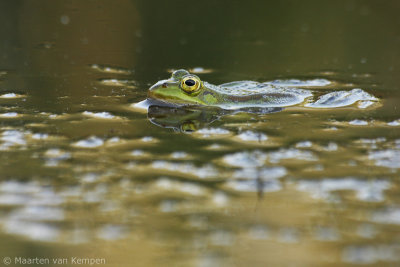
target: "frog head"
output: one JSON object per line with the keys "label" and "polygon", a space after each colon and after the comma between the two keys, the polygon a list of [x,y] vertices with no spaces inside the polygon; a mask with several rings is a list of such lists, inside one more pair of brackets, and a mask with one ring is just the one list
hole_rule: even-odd
{"label": "frog head", "polygon": [[185,70],[181,69],[173,72],[170,78],[166,80],[162,80],[158,82],[151,87],[148,92],[148,98],[160,100],[164,102],[181,105],[205,105],[204,101],[202,101],[199,97],[204,90],[204,84],[197,75],[191,74]]}

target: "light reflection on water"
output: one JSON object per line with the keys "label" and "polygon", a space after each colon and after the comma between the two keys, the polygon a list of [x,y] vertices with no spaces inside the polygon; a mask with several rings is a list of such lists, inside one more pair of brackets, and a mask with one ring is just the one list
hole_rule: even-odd
{"label": "light reflection on water", "polygon": [[[398,127],[370,118],[371,124],[364,120],[340,118],[332,121],[332,114],[308,113],[307,118],[301,117],[302,111],[283,111],[279,113],[253,116],[263,118],[265,123],[254,120],[241,125],[242,118],[232,118],[216,127],[201,128],[192,134],[177,133],[167,130],[138,131],[135,135],[121,134],[117,131],[106,136],[98,133],[71,139],[64,133],[51,131],[55,124],[64,125],[71,123],[84,128],[106,123],[122,125],[135,124],[137,120],[128,113],[121,114],[105,108],[100,111],[87,109],[77,113],[52,114],[40,111],[22,124],[14,125],[21,116],[2,116],[1,143],[2,157],[20,152],[27,155],[38,174],[24,182],[14,178],[4,179],[0,184],[1,225],[3,233],[41,242],[50,242],[58,244],[90,244],[98,239],[102,242],[140,242],[141,238],[154,238],[160,243],[180,241],[180,230],[191,234],[177,248],[188,247],[194,251],[205,251],[220,256],[208,258],[204,253],[198,253],[200,265],[206,262],[229,262],[226,253],[242,242],[262,242],[258,245],[268,247],[275,243],[293,246],[304,242],[317,244],[321,242],[346,244],[340,252],[340,258],[331,258],[327,261],[341,261],[347,263],[375,263],[380,261],[397,262],[396,238],[388,237],[384,227],[399,224],[398,207],[394,205],[387,206],[396,190],[398,171],[400,137],[386,137],[384,132],[377,138],[358,133],[358,127]],[[325,128],[312,126],[320,124],[340,126],[336,130],[351,136],[356,133],[360,138],[346,140],[330,135],[321,139],[321,133],[327,133]],[[154,220],[165,219],[165,223],[158,223],[156,234],[145,234]],[[314,127],[315,134],[306,134],[298,126],[299,121],[309,128]],[[179,138],[184,144],[196,144],[192,147],[177,143],[171,148],[169,137]],[[187,222],[171,227],[169,221],[176,216]],[[359,234],[350,240],[345,236],[350,227]],[[382,241],[373,245],[362,245],[364,241],[377,238]],[[296,204],[289,205],[287,197],[291,194],[297,195]],[[56,182],[44,179],[47,174],[62,180]],[[284,134],[298,130],[300,136],[296,138]],[[325,212],[335,216],[334,222],[324,217]],[[353,111],[352,117],[364,116],[362,111]],[[197,151],[212,148],[205,157]],[[16,99],[16,94],[8,93],[5,98]],[[271,207],[271,203],[280,203],[281,209]],[[91,218],[90,226],[86,225],[85,218]],[[307,222],[310,215],[316,223]],[[353,210],[358,210],[355,214],[345,215]],[[295,215],[298,208],[303,215]],[[287,122],[282,126],[282,117]],[[234,221],[225,223],[230,217]],[[147,123],[144,116],[141,123]],[[373,207],[367,203],[377,203]],[[261,257],[256,253],[253,257]]]}
{"label": "light reflection on water", "polygon": [[[296,23],[300,16],[293,16],[293,25],[284,23],[254,31],[244,30],[260,23],[269,16],[248,16],[254,20],[240,20],[241,24],[215,35],[211,29],[206,30],[211,36],[223,35],[224,41],[204,42],[200,30],[207,27],[190,22],[179,31],[183,36],[177,36],[158,21],[157,10],[149,17],[147,4],[121,1],[121,6],[112,9],[84,4],[74,11],[68,7],[48,4],[53,11],[41,21],[35,14],[41,14],[32,2],[21,4],[22,18],[47,32],[59,32],[55,39],[21,28],[22,44],[9,46],[0,69],[0,234],[4,239],[0,243],[4,255],[37,256],[43,254],[64,256],[84,253],[100,257],[105,256],[111,265],[139,263],[143,266],[159,265],[161,259],[169,265],[185,266],[264,265],[283,266],[295,261],[300,266],[316,266],[350,264],[399,264],[399,235],[400,215],[399,197],[400,125],[398,82],[389,73],[398,67],[391,60],[379,61],[381,57],[393,56],[393,46],[364,42],[358,50],[336,42],[331,36],[347,28],[329,28],[324,43],[334,42],[333,57],[306,41],[324,32],[311,20],[322,21],[317,12],[300,11],[312,18],[309,22]],[[333,90],[343,96],[352,90],[363,98],[365,93],[353,88],[360,88],[380,99],[380,105],[365,108],[369,103],[356,107],[315,109],[299,106],[268,114],[243,113],[208,116],[196,110],[186,113],[148,118],[144,112],[132,108],[132,104],[145,99],[148,86],[169,75],[166,69],[189,68],[207,81],[218,84],[239,80],[269,81],[273,84],[316,87],[320,90],[313,105],[324,105]],[[372,14],[380,18],[369,1],[345,5],[350,17]],[[380,27],[378,34],[383,44],[389,43],[380,32],[397,31]],[[19,46],[30,55],[16,54],[9,47]],[[151,22],[160,27],[159,35],[151,35]],[[160,54],[160,41],[165,42],[165,55]],[[84,16],[73,15],[83,10],[93,12]],[[198,45],[187,37],[198,34]],[[276,26],[289,37],[279,37]],[[90,22],[78,21],[84,18],[100,18]],[[342,10],[339,2],[332,8],[338,12]],[[228,18],[219,25],[236,23]],[[208,50],[199,54],[187,51],[200,51],[201,47]],[[291,48],[294,38],[301,45]],[[359,40],[347,33],[345,39]],[[33,246],[41,252],[27,252]],[[249,3],[251,14],[258,11]],[[383,51],[375,57],[376,46]],[[288,58],[277,56],[289,51]],[[7,36],[16,42],[11,30]],[[271,35],[272,39],[257,41]],[[314,63],[320,57],[322,64]],[[279,47],[282,53],[273,52]]]}
{"label": "light reflection on water", "polygon": [[[34,159],[32,163],[41,175],[27,181],[19,181],[13,178],[3,180],[0,185],[1,224],[3,233],[41,242],[53,242],[57,244],[89,244],[98,240],[113,242],[124,240],[139,243],[138,232],[146,231],[157,217],[167,221],[178,215],[185,222],[181,227],[175,226],[173,231],[188,231],[192,236],[177,247],[188,246],[194,250],[204,250],[222,255],[242,242],[264,242],[267,247],[275,243],[292,245],[312,242],[345,243],[339,261],[350,263],[373,263],[381,261],[398,261],[396,239],[386,236],[385,225],[399,224],[397,205],[386,206],[394,192],[398,168],[399,139],[382,136],[378,138],[360,138],[344,142],[331,136],[324,140],[315,137],[325,129],[315,129],[317,135],[307,134],[307,139],[299,138],[294,142],[281,133],[297,128],[298,116],[290,117],[290,111],[262,116],[267,119],[266,125],[258,123],[253,131],[248,123],[243,131],[236,129],[231,122],[216,127],[204,128],[192,134],[166,132],[160,129],[151,136],[146,132],[132,136],[114,134],[107,136],[91,135],[73,140],[62,134],[49,131],[54,123],[74,123],[83,128],[89,122],[94,125],[109,121],[113,123],[132,123],[129,115],[117,116],[106,110],[102,111],[84,111],[77,114],[64,114],[55,120],[50,118],[53,114],[43,113],[33,119],[39,128],[28,125],[12,126],[12,120],[19,120],[19,116],[3,118],[0,147],[5,155],[22,151]],[[295,207],[284,206],[282,211],[270,213],[271,203],[288,203],[287,195],[297,191],[296,205],[305,214],[291,220]],[[177,144],[171,149],[167,136],[176,136],[186,143],[203,142],[196,147],[202,149],[212,147],[215,152],[205,157],[188,147]],[[169,236],[169,222],[157,226],[156,240],[162,243],[180,239],[179,234]],[[373,127],[353,121],[332,124],[340,126],[340,131],[350,133],[358,130],[352,126]],[[70,171],[52,176],[69,180],[60,184],[42,178],[45,174],[57,169]],[[311,125],[321,120],[328,125],[332,123],[312,114],[305,122]],[[374,245],[355,245],[378,236],[383,241]],[[358,233],[354,241],[347,240],[346,233],[349,227]],[[327,212],[339,217],[330,222],[322,215]],[[203,253],[198,253],[200,264],[209,261]],[[88,205],[92,208],[82,216],[81,210]],[[85,226],[85,218],[92,218],[91,226]],[[214,261],[226,262],[227,258],[218,256]],[[316,225],[303,219],[311,215]],[[285,118],[289,124],[282,126],[281,118]],[[345,215],[353,209],[358,210],[356,214]],[[275,144],[265,146],[272,138]],[[279,219],[269,215],[280,213]],[[229,224],[221,222],[234,218]],[[370,208],[367,203],[378,203]],[[338,165],[347,171],[338,171]],[[356,222],[343,223],[339,220]],[[162,153],[155,152],[161,147]],[[238,215],[246,210],[246,215]]]}

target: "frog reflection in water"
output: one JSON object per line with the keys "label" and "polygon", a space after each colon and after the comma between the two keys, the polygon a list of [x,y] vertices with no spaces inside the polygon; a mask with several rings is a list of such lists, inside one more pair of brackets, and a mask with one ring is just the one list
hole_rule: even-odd
{"label": "frog reflection in water", "polygon": [[[225,110],[217,108],[201,108],[197,106],[186,106],[182,107],[159,105],[154,103],[148,107],[148,117],[151,122],[156,125],[165,128],[171,128],[176,131],[181,132],[189,133],[208,126],[208,125],[226,115],[244,111],[242,110]],[[282,110],[282,108],[264,108],[262,111],[263,114],[275,112]],[[246,110],[246,112],[254,113],[254,110]]]}
{"label": "frog reflection in water", "polygon": [[[174,71],[169,79],[159,81],[148,90],[148,97],[146,105],[154,108],[148,108],[150,121],[164,127],[181,128],[186,124],[186,128],[195,130],[203,125],[212,122],[224,115],[240,112],[259,113],[263,114],[280,111],[285,107],[301,104],[305,107],[314,108],[335,108],[355,105],[359,108],[366,108],[378,102],[377,98],[359,88],[348,91],[334,91],[321,96],[314,102],[312,90],[302,89],[298,87],[322,87],[330,84],[329,80],[319,79],[305,81],[293,80],[269,82],[240,81],[227,83],[217,86],[201,80],[198,76],[181,69]],[[184,108],[185,111],[177,111]],[[190,120],[185,119],[190,116]]]}
{"label": "frog reflection in water", "polygon": [[151,105],[148,109],[148,117],[151,122],[156,125],[160,126],[164,128],[171,128],[175,130],[175,131],[188,133],[193,132],[207,125],[220,118],[221,114],[212,110],[203,110],[194,108],[183,108],[164,106],[155,105]]}

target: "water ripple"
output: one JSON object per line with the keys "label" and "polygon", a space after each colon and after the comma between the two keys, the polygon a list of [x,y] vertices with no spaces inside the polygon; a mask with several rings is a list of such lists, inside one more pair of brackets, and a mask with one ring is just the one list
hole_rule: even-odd
{"label": "water ripple", "polygon": [[335,191],[344,190],[350,190],[356,192],[356,196],[359,200],[363,201],[374,202],[380,202],[384,200],[383,190],[384,191],[390,188],[391,184],[390,182],[383,180],[363,180],[350,177],[346,178],[326,178],[322,180],[302,180],[297,183],[297,190],[304,191],[310,193],[313,198],[320,198],[328,200],[332,199],[331,192]]}
{"label": "water ripple", "polygon": [[94,148],[102,146],[104,143],[105,142],[101,139],[97,137],[93,136],[90,137],[86,139],[82,140],[81,140],[73,144],[73,146],[85,148]]}

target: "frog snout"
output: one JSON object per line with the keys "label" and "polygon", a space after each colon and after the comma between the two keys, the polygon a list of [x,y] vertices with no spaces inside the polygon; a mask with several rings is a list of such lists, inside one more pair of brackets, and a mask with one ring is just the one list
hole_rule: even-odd
{"label": "frog snout", "polygon": [[155,89],[166,88],[168,87],[168,80],[163,80],[158,82],[157,83],[152,86],[151,86],[149,90],[152,91],[157,90]]}
{"label": "frog snout", "polygon": [[149,88],[150,91],[154,91],[154,90],[159,88],[160,87],[160,83],[159,82],[153,85]]}

